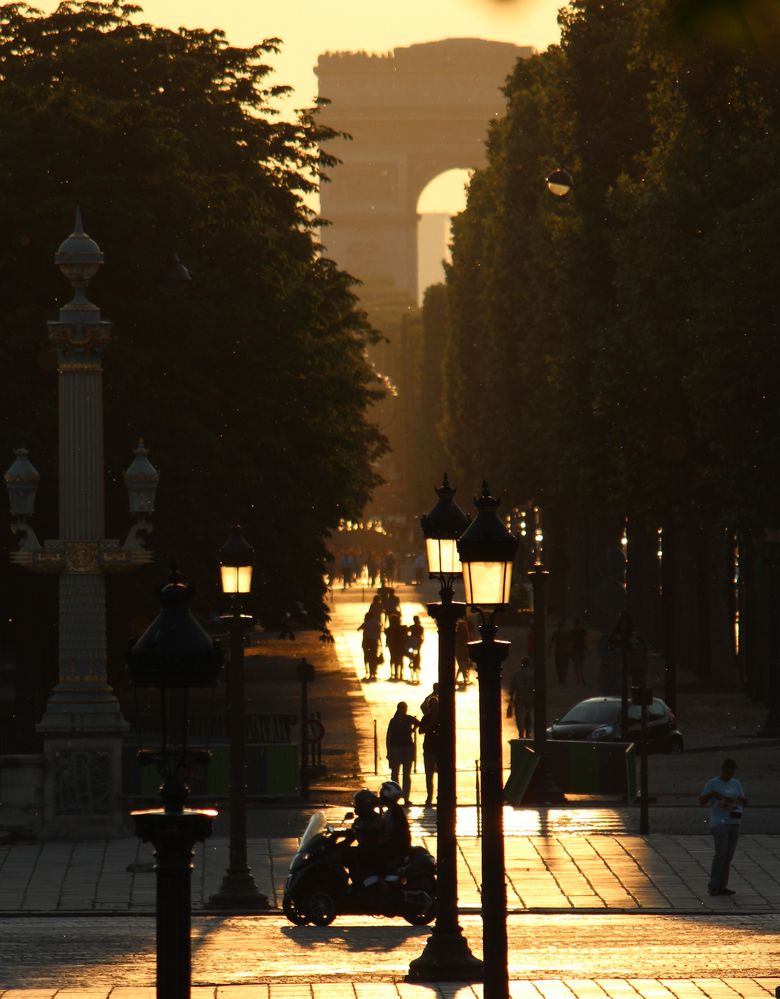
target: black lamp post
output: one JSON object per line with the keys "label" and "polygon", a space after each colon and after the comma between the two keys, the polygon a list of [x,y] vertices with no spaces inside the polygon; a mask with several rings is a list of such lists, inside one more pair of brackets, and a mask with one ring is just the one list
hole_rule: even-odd
{"label": "black lamp post", "polygon": [[508,654],[510,642],[496,640],[495,612],[509,604],[512,570],[519,541],[507,529],[497,515],[498,500],[490,495],[487,483],[483,483],[483,494],[474,502],[479,513],[463,534],[457,545],[462,564],[466,604],[477,606],[482,622],[480,627],[481,641],[470,643],[470,656],[476,665],[479,680],[481,805],[482,835],[482,911],[483,923],[484,999],[509,999],[508,958],[504,839],[503,832],[503,768],[501,667]]}
{"label": "black lamp post", "polygon": [[209,898],[209,905],[218,908],[257,910],[269,908],[268,900],[258,889],[247,860],[245,713],[244,643],[252,618],[241,611],[241,596],[250,592],[255,552],[243,536],[240,526],[234,524],[229,538],[219,551],[222,590],[231,599],[231,610],[223,619],[228,624],[230,639],[230,653],[228,678],[229,730],[230,752],[230,805],[229,864],[218,892]]}
{"label": "black lamp post", "polygon": [[422,954],[410,964],[408,979],[416,981],[482,981],[483,963],[472,954],[458,922],[456,811],[455,643],[457,621],[465,615],[465,604],[453,601],[454,580],[462,575],[456,542],[469,523],[469,519],[454,501],[455,490],[451,487],[445,473],[441,487],[435,489],[439,499],[430,513],[420,519],[426,546],[429,577],[439,581],[441,602],[427,605],[428,614],[438,623],[438,696],[439,704],[437,818],[437,912],[435,925]]}
{"label": "black lamp post", "polygon": [[160,790],[163,807],[132,812],[137,836],[154,844],[156,863],[156,939],[157,951],[156,992],[158,999],[189,999],[191,978],[190,908],[193,846],[210,836],[216,810],[187,810],[185,803],[188,792],[186,778],[192,764],[208,754],[187,749],[187,704],[189,687],[215,686],[221,662],[221,653],[190,612],[191,589],[174,569],[168,583],[158,594],[163,608],[157,618],[129,650],[128,667],[131,685],[138,687],[150,686],[159,688],[161,699],[161,747],[159,752],[142,752],[140,762],[156,764],[164,781]]}
{"label": "black lamp post", "polygon": [[296,676],[301,685],[300,736],[300,769],[299,774],[300,792],[302,800],[309,800],[309,722],[308,697],[308,684],[315,679],[315,668],[303,657],[296,667]]}
{"label": "black lamp post", "polygon": [[533,657],[534,677],[534,750],[541,756],[545,749],[547,724],[546,623],[546,602],[545,583],[549,574],[543,564],[541,523],[539,507],[534,505],[534,540],[533,544],[534,558],[533,566],[528,573],[531,579],[533,594],[533,619],[534,653]]}
{"label": "black lamp post", "polygon": [[769,613],[768,641],[767,698],[768,706],[767,715],[757,735],[776,738],[780,733],[780,664],[778,660],[780,627],[776,610],[780,575],[780,532],[772,530],[766,532],[766,541],[764,545],[764,576],[766,583],[767,601],[766,605]]}

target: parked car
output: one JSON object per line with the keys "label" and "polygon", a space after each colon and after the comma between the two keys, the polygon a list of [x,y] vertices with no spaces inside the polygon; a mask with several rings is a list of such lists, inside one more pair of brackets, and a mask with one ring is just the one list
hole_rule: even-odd
{"label": "parked car", "polygon": [[[556,719],[547,730],[547,738],[559,740],[604,741],[620,742],[621,699],[617,697],[593,697],[580,702],[573,707],[560,719]],[[681,753],[684,748],[683,736],[677,727],[676,716],[662,699],[654,698],[652,704],[648,706],[648,728],[649,752]],[[628,741],[639,742],[641,722],[641,707],[629,703]]]}

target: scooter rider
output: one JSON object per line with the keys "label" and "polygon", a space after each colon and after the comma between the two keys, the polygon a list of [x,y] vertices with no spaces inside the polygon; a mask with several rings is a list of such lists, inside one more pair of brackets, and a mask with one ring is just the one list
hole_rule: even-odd
{"label": "scooter rider", "polygon": [[383,822],[377,810],[381,800],[369,789],[363,789],[355,793],[353,800],[355,818],[352,824],[353,838],[357,842],[355,862],[350,871],[354,882],[363,882],[381,870],[384,850]]}
{"label": "scooter rider", "polygon": [[384,850],[386,873],[390,873],[403,863],[411,850],[411,834],[405,810],[399,803],[399,799],[403,797],[403,790],[396,781],[386,781],[380,786],[379,801],[382,809],[381,816],[381,840]]}

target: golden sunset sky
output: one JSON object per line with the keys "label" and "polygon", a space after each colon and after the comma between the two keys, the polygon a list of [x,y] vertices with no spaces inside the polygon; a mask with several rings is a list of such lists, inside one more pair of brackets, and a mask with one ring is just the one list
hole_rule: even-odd
{"label": "golden sunset sky", "polygon": [[[295,88],[291,107],[308,106],[317,93],[317,81],[314,70],[319,54],[328,51],[352,51],[387,52],[396,47],[451,37],[474,37],[530,45],[542,50],[559,40],[557,14],[560,4],[554,0],[391,0],[385,3],[378,0],[277,0],[273,3],[260,0],[137,0],[144,13],[138,17],[158,25],[175,28],[180,26],[223,29],[232,44],[249,45],[273,36],[282,39],[282,52],[272,60],[276,71],[272,83],[287,84]],[[461,208],[463,181],[453,178],[431,190],[421,211],[450,213]],[[57,0],[32,0],[32,5],[47,12],[56,9]]]}

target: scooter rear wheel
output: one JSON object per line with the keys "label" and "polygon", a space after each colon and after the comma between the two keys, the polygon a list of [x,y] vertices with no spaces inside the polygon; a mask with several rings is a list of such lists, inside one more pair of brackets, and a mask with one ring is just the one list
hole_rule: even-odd
{"label": "scooter rear wheel", "polygon": [[435,905],[433,904],[425,909],[404,912],[403,917],[410,925],[426,925],[431,923],[435,917]]}
{"label": "scooter rear wheel", "polygon": [[302,909],[307,921],[318,926],[327,926],[331,924],[337,914],[336,900],[331,890],[325,886],[319,886],[310,890],[305,896]]}

